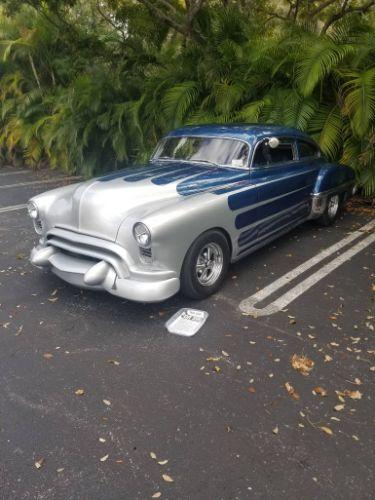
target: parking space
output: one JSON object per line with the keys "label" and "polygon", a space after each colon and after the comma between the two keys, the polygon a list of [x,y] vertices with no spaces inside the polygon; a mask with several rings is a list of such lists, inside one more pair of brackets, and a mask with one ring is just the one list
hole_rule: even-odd
{"label": "parking space", "polygon": [[[347,214],[333,227],[323,229],[310,222],[232,266],[226,284],[216,296],[197,303],[178,296],[160,304],[137,304],[104,294],[78,290],[66,284],[53,275],[31,267],[27,258],[36,236],[23,208],[0,213],[0,365],[1,369],[0,442],[0,495],[5,499],[137,499],[154,498],[176,499],[313,498],[372,498],[374,494],[373,478],[374,352],[374,327],[375,245],[370,242],[276,313],[262,316],[240,309],[240,303],[373,221],[370,215]],[[41,180],[33,174],[0,169],[0,204],[2,208],[25,204],[31,195],[70,181],[56,178],[51,182],[3,188],[10,185]],[[164,322],[181,307],[197,307],[210,313],[206,324],[196,336],[187,339],[167,333]],[[265,307],[374,233],[370,227],[341,250],[333,252],[272,293],[258,307]],[[304,376],[291,366],[292,355],[306,356],[315,363],[310,373]]]}

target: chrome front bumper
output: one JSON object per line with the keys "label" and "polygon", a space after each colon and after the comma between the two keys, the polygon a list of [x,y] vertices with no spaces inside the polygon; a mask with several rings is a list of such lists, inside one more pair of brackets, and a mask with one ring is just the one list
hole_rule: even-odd
{"label": "chrome front bumper", "polygon": [[164,300],[176,294],[180,287],[180,280],[172,270],[156,269],[138,266],[124,248],[114,243],[61,228],[55,228],[48,232],[43,243],[33,248],[30,258],[31,263],[39,267],[48,267],[58,276],[65,281],[81,288],[106,291],[120,297],[141,302],[156,302]]}

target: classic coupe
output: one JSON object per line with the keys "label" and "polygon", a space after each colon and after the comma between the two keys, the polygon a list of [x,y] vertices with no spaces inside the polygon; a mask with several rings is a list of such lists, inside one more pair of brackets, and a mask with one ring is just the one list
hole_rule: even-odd
{"label": "classic coupe", "polygon": [[180,291],[192,299],[202,299],[217,291],[223,282],[230,263],[248,255],[308,219],[317,219],[326,226],[336,220],[345,201],[355,188],[355,177],[352,169],[342,165],[329,163],[313,140],[300,131],[280,126],[243,124],[189,126],[172,131],[160,141],[147,165],[129,168],[83,182],[58,188],[34,197],[29,201],[28,211],[40,240],[31,253],[31,262],[36,266],[49,268],[63,280],[79,287],[105,291],[124,298],[144,302],[162,301]]}

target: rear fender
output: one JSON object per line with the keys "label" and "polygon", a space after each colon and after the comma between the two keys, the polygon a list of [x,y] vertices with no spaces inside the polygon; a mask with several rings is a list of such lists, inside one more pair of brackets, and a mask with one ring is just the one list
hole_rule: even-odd
{"label": "rear fender", "polygon": [[343,193],[346,198],[351,195],[355,184],[355,174],[352,168],[344,165],[336,164],[324,164],[321,168],[317,177],[312,195],[312,205],[309,219],[319,218],[324,212],[326,208],[328,199],[333,194],[338,194]]}

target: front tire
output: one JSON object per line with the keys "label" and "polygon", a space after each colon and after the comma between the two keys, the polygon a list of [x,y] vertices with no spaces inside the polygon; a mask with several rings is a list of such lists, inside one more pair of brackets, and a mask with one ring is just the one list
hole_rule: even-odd
{"label": "front tire", "polygon": [[324,212],[322,216],[317,220],[321,225],[326,226],[332,225],[338,218],[341,212],[343,202],[342,197],[338,194],[332,194],[327,200],[327,204]]}
{"label": "front tire", "polygon": [[217,291],[223,283],[228,269],[230,256],[230,251],[227,239],[219,230],[209,230],[201,235],[193,242],[186,255],[183,263],[181,275],[181,290],[184,295],[193,299],[202,299],[211,295]]}

